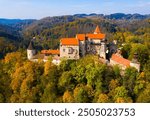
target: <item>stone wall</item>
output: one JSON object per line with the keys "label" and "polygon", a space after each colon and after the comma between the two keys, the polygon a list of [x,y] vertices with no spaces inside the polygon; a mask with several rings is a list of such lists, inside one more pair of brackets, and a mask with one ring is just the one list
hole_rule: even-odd
{"label": "stone wall", "polygon": [[80,41],[79,44],[80,54],[82,57],[85,56],[86,52],[86,48],[85,41]]}
{"label": "stone wall", "polygon": [[31,50],[27,49],[27,56],[30,61],[32,59],[35,54],[36,56],[36,50]]}
{"label": "stone wall", "polygon": [[79,59],[79,46],[70,46],[72,45],[68,46],[62,45],[60,47],[60,56],[61,58],[64,57],[68,59]]}
{"label": "stone wall", "polygon": [[131,61],[130,66],[136,68],[138,71],[139,73],[140,69],[140,63],[136,63],[132,62]]}

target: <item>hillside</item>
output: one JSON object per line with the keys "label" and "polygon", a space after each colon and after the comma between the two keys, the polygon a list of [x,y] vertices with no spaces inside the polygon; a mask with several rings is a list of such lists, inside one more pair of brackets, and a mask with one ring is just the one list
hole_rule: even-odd
{"label": "hillside", "polygon": [[[102,15],[92,14],[88,15],[84,14],[78,14],[71,16],[66,16],[50,17],[44,18],[35,22],[33,22],[30,26],[26,27],[23,31],[24,35],[27,39],[32,39],[34,36],[36,39],[36,44],[40,49],[44,48],[48,49],[49,48],[51,49],[58,48],[60,38],[65,37],[73,37],[78,33],[92,33],[96,25],[98,25],[101,27],[102,31],[103,32],[107,34],[107,38],[110,40],[114,39],[113,36],[117,31],[129,31],[135,34],[138,29],[146,28],[149,26],[148,19],[149,18],[148,15],[138,15],[140,14],[127,15],[119,13],[115,14],[114,14],[107,16],[100,14]],[[128,20],[124,19],[125,17],[129,19]],[[115,17],[116,19],[113,18]]]}
{"label": "hillside", "polygon": [[150,18],[150,15],[146,15],[136,14],[129,14],[119,13],[109,14],[111,15],[97,14],[93,13],[91,14],[75,14],[74,16],[81,18],[90,18],[95,17],[109,19],[124,20],[122,19],[127,20],[141,20],[145,19]]}
{"label": "hillside", "polygon": [[29,25],[35,21],[37,20],[33,19],[23,19],[25,20],[17,19],[8,19],[0,18],[0,25],[5,25],[11,27],[13,27],[15,29],[20,30],[24,28],[28,25]]}
{"label": "hillside", "polygon": [[[40,20],[33,20],[7,19],[0,19],[0,37],[3,37],[7,43],[7,44],[11,42],[16,48],[16,49],[21,48],[26,49],[30,41],[33,37],[36,38],[35,42],[37,49],[41,50],[42,49],[54,49],[58,48],[60,38],[65,37],[74,37],[78,33],[92,33],[96,25],[100,26],[103,32],[107,34],[107,39],[112,40],[117,37],[113,36],[118,32],[123,32],[128,31],[134,34],[136,34],[140,32],[138,31],[145,30],[145,28],[148,33],[149,22],[148,21],[149,15],[132,14],[134,15],[128,14],[118,13],[109,15],[97,14],[93,14],[86,15],[88,14],[80,14],[64,16],[47,17]],[[6,49],[6,53],[11,51],[7,50]]]}
{"label": "hillside", "polygon": [[[119,14],[121,13],[108,16],[93,14],[88,15],[84,14],[77,14],[73,16],[67,16],[49,17],[34,21],[22,27],[22,23],[2,24],[0,26],[0,67],[1,65],[0,74],[0,102],[11,103],[9,102],[18,103],[52,103],[56,102],[65,103],[96,103],[94,102],[103,103],[129,103],[134,102],[140,103],[150,102],[150,18],[139,15],[131,15],[133,17],[126,17],[130,15]],[[106,34],[109,41],[113,40],[117,40],[118,44],[118,48],[120,48],[122,56],[132,61],[134,53],[137,53],[137,58],[141,65],[140,72],[139,72],[134,68],[130,67],[125,70],[124,75],[118,66],[108,66],[105,64],[101,63],[98,56],[88,55],[78,60],[63,60],[59,66],[52,64],[51,60],[45,63],[40,60],[37,62],[32,62],[27,59],[26,49],[30,41],[34,38],[34,44],[39,53],[40,49],[55,49],[59,47],[59,40],[63,37],[74,37],[78,33],[90,33],[94,31],[96,25],[100,26],[102,32]],[[14,27],[19,24],[20,27]]]}

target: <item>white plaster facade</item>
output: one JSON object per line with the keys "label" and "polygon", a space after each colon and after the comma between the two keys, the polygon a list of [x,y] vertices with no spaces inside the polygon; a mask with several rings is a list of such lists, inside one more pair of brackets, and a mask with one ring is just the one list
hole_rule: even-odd
{"label": "white plaster facade", "polygon": [[79,46],[69,45],[60,45],[60,58],[74,59],[79,59]]}

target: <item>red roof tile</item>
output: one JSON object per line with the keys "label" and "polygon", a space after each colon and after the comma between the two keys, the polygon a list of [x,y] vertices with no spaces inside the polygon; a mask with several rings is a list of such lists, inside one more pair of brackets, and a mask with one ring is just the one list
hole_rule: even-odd
{"label": "red roof tile", "polygon": [[76,37],[78,40],[83,41],[85,40],[86,35],[84,34],[77,34]]}
{"label": "red roof tile", "polygon": [[60,53],[60,51],[58,50],[42,50],[41,52],[42,54],[46,54],[59,55]]}
{"label": "red roof tile", "polygon": [[130,61],[116,54],[113,54],[111,58],[111,59],[119,64],[125,65],[127,67],[131,66],[130,65]]}
{"label": "red roof tile", "polygon": [[78,39],[74,38],[62,38],[60,41],[62,45],[69,45],[78,46],[79,44],[79,43]]}
{"label": "red roof tile", "polygon": [[93,39],[104,39],[105,38],[105,34],[86,34],[87,37]]}

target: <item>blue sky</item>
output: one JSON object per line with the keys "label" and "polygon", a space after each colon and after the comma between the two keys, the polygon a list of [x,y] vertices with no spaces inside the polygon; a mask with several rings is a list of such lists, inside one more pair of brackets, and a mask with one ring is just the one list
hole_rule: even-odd
{"label": "blue sky", "polygon": [[33,18],[38,19],[49,16],[69,15],[81,13],[92,13],[105,14],[118,13],[116,12],[123,13],[135,13],[146,14],[150,14],[150,0],[0,0],[0,18],[19,18],[23,19],[28,18]]}

